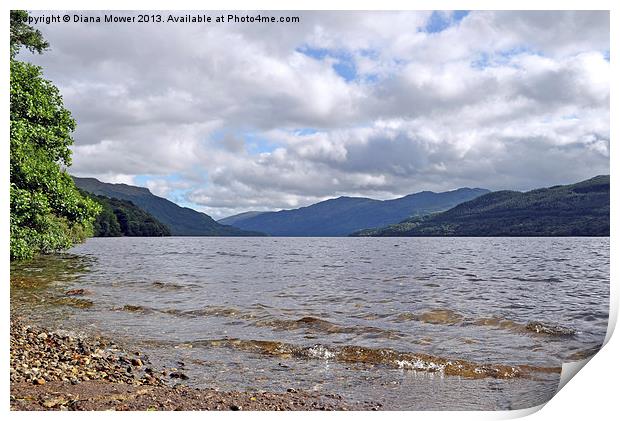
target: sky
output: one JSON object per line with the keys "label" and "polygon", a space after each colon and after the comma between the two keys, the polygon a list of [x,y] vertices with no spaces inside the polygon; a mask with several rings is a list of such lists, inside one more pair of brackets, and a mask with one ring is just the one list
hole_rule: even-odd
{"label": "sky", "polygon": [[[36,24],[51,46],[42,56],[23,51],[18,58],[43,66],[45,76],[58,86],[78,125],[74,137],[72,174],[148,187],[153,193],[219,218],[246,211],[289,209],[344,195],[388,199],[424,190],[443,191],[464,187],[521,190],[574,182],[609,172],[610,126],[609,12],[601,11],[542,11],[294,12],[260,12],[264,15],[300,16],[300,23],[198,23],[194,24],[80,23]],[[34,16],[65,14],[57,12],[32,12]],[[85,16],[102,16],[103,12],[76,12]],[[180,17],[190,12],[162,12]],[[208,12],[214,18],[222,13]]]}

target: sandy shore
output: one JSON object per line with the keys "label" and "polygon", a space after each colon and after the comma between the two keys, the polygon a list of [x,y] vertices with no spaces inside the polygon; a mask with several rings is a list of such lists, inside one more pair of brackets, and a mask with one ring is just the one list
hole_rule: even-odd
{"label": "sandy shore", "polygon": [[238,391],[225,392],[212,389],[195,389],[179,383],[170,386],[170,378],[177,382],[187,378],[182,369],[165,370],[152,366],[147,356],[138,350],[123,349],[108,339],[97,337],[86,337],[67,332],[46,330],[12,315],[10,331],[10,402],[11,410],[374,410],[381,409],[381,404],[369,402],[347,402],[337,395],[324,395],[313,392],[300,391],[284,387],[282,393]]}

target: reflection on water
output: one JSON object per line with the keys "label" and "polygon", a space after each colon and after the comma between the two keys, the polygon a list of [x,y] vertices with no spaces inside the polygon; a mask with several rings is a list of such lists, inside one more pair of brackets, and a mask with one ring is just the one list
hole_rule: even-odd
{"label": "reflection on water", "polygon": [[11,262],[11,310],[21,314],[31,314],[35,320],[41,320],[51,324],[63,322],[71,317],[70,307],[82,309],[91,307],[95,303],[88,299],[69,296],[65,294],[68,285],[79,284],[81,278],[88,273],[91,266],[97,259],[93,257],[76,255],[68,253],[38,256],[27,262]]}
{"label": "reflection on water", "polygon": [[291,387],[337,393],[354,400],[380,400],[391,409],[505,409],[531,406],[547,401],[556,389],[562,362],[586,357],[597,351],[606,333],[609,297],[609,238],[165,238],[96,238],[59,256],[49,256],[11,266],[11,307],[45,324],[107,335],[145,347],[154,361],[172,368],[181,359],[193,385],[227,389],[250,388],[280,390]]}

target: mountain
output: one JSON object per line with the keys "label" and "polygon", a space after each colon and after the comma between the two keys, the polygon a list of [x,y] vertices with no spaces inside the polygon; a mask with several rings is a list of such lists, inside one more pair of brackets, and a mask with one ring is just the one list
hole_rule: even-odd
{"label": "mountain", "polygon": [[554,186],[525,192],[507,191],[499,191],[486,194],[475,199],[461,204],[447,211],[431,215],[406,219],[400,223],[379,229],[366,230],[353,234],[357,236],[610,236],[610,179],[608,175],[602,175],[575,184]]}
{"label": "mountain", "polygon": [[247,217],[242,214],[227,218],[228,223],[241,229],[261,231],[274,236],[345,236],[353,232],[366,228],[378,227],[397,222],[413,215],[422,215],[448,209],[458,204],[489,192],[484,189],[461,188],[453,191],[438,193],[426,191],[391,200],[379,200],[357,197],[341,197],[320,202],[309,206],[291,210],[284,210],[276,212],[266,212]]}
{"label": "mountain", "polygon": [[148,237],[157,236],[171,236],[170,229],[159,221],[152,215],[136,206],[130,201],[106,197],[82,191],[82,193],[87,195],[101,205],[103,209],[96,219],[93,225],[95,237],[139,236],[144,236]]}
{"label": "mountain", "polygon": [[266,212],[254,211],[249,211],[245,212],[231,216],[220,219],[217,222],[224,225],[233,225],[238,222],[254,217],[261,214]]}
{"label": "mountain", "polygon": [[93,194],[129,201],[152,215],[162,223],[169,227],[172,235],[181,236],[246,236],[263,235],[262,233],[245,231],[235,227],[219,224],[206,214],[185,207],[181,207],[166,199],[154,195],[146,188],[121,184],[104,183],[94,178],[83,178],[73,177],[75,183],[78,188]]}

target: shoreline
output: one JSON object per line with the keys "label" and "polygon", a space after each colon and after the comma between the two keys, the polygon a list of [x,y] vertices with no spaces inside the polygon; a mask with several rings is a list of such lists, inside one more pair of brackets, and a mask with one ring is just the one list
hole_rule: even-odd
{"label": "shoreline", "polygon": [[[348,402],[338,395],[310,392],[283,387],[283,392],[249,391],[221,391],[214,389],[200,389],[186,386],[181,382],[187,378],[182,369],[165,369],[153,366],[147,355],[136,349],[123,348],[106,338],[80,335],[60,330],[56,331],[35,326],[26,319],[12,313],[10,324],[10,407],[12,411],[29,410],[148,410],[266,410],[270,411],[287,410],[297,411],[320,410],[382,410],[382,404],[370,402]],[[168,383],[169,378],[179,382],[173,385]]]}

